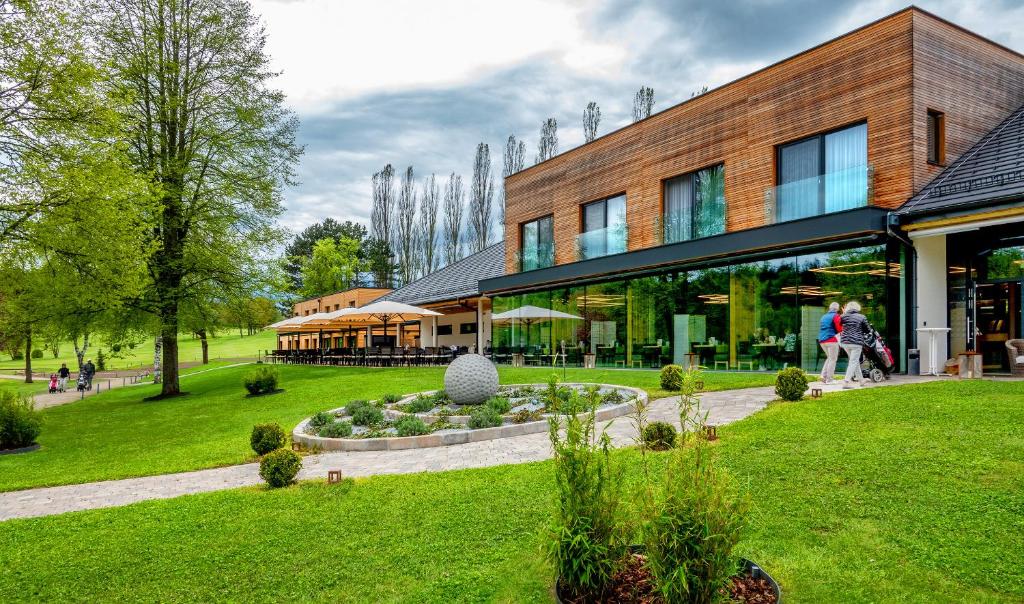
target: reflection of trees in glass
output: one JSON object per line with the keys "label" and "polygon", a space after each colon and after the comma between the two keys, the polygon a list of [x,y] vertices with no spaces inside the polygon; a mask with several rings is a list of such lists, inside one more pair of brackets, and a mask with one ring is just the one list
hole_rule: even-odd
{"label": "reflection of trees in glass", "polygon": [[697,175],[697,191],[696,208],[694,214],[694,239],[722,233],[725,231],[726,210],[724,192],[724,166],[720,165],[715,167],[699,171]]}
{"label": "reflection of trees in glass", "polygon": [[[884,332],[885,320],[886,259],[883,245],[869,247],[835,251],[813,257],[815,261],[802,263],[801,283],[806,286],[818,286],[824,292],[840,292],[819,298],[823,306],[833,301],[843,304],[852,300],[860,303],[864,313],[877,329]],[[890,270],[891,278],[898,278],[898,269],[894,266]],[[805,296],[812,299],[817,296]]]}
{"label": "reflection of trees in glass", "polygon": [[1013,247],[993,251],[987,260],[987,278],[992,280],[1021,278],[1024,274],[1024,247]]}

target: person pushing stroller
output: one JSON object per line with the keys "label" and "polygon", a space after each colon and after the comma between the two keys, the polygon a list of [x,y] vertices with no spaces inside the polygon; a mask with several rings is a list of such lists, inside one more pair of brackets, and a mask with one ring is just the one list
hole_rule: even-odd
{"label": "person pushing stroller", "polygon": [[857,301],[850,301],[845,305],[840,320],[841,325],[840,342],[848,357],[847,370],[843,382],[843,389],[854,388],[853,382],[857,381],[860,387],[865,385],[864,377],[862,373],[861,364],[863,349],[868,344],[869,334],[873,331],[867,319],[861,312],[861,307]]}

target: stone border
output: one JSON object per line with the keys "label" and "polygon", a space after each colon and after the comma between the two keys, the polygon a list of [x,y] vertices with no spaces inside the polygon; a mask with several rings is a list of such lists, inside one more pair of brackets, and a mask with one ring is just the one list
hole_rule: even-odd
{"label": "stone border", "polygon": [[[512,424],[489,428],[459,430],[442,434],[431,434],[416,436],[356,439],[350,438],[327,438],[306,434],[305,430],[311,418],[306,418],[293,429],[292,442],[316,451],[379,451],[426,448],[456,445],[543,432],[548,431],[548,422],[546,417],[541,420],[519,424]],[[596,421],[603,422],[628,414],[636,408],[631,401],[597,410],[595,414]],[[567,383],[558,385],[573,386],[585,386],[594,385],[632,392],[635,398],[644,401],[648,400],[647,394],[641,389],[610,384],[574,383]],[[333,414],[342,411],[345,407],[341,407],[327,411]],[[537,384],[510,384],[502,386],[517,387]],[[413,414],[422,417],[434,417],[421,414]],[[410,397],[403,397],[398,404]]]}
{"label": "stone border", "polygon": [[0,450],[0,455],[9,455],[22,454],[32,452],[40,449],[41,445],[37,443],[25,447],[10,449],[6,449]]}

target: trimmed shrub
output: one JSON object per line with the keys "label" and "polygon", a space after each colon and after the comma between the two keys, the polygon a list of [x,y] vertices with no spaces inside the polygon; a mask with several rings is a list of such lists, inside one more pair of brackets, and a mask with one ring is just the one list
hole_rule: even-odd
{"label": "trimmed shrub", "polygon": [[398,436],[412,436],[428,434],[430,431],[429,427],[420,419],[414,416],[408,415],[400,418],[395,422],[394,426],[397,430]]}
{"label": "trimmed shrub", "polygon": [[353,400],[348,403],[344,408],[344,412],[346,415],[353,416],[358,409],[373,406],[368,401],[364,400]]}
{"label": "trimmed shrub", "polygon": [[272,488],[278,488],[286,486],[292,483],[302,466],[302,459],[296,452],[285,449],[278,449],[269,453],[261,460],[259,474]]}
{"label": "trimmed shrub", "polygon": [[36,349],[32,351],[32,359],[42,359],[44,355],[42,350],[38,349]]}
{"label": "trimmed shrub", "polygon": [[660,373],[660,384],[662,389],[670,391],[677,391],[681,390],[683,383],[683,371],[682,366],[671,364],[663,367]]}
{"label": "trimmed shrub", "polygon": [[602,403],[608,405],[615,405],[623,403],[626,399],[621,392],[617,389],[613,389],[605,393],[602,398]]}
{"label": "trimmed shrub", "polygon": [[476,408],[471,412],[468,427],[471,429],[477,429],[501,426],[503,422],[502,416],[494,408],[484,405]]}
{"label": "trimmed shrub", "polygon": [[266,394],[277,390],[278,380],[278,373],[276,369],[266,366],[261,366],[246,374],[244,381],[245,388],[250,395]]}
{"label": "trimmed shrub", "polygon": [[254,425],[250,439],[251,448],[259,455],[263,456],[275,450],[285,446],[287,442],[287,438],[285,433],[281,426],[275,423]]}
{"label": "trimmed shrub", "polygon": [[317,434],[322,437],[329,438],[346,438],[351,436],[353,432],[353,428],[351,423],[347,421],[333,421],[325,425],[320,428]]}
{"label": "trimmed shrub", "polygon": [[652,450],[661,451],[667,450],[673,447],[676,441],[677,431],[673,425],[665,422],[652,422],[644,427],[642,435],[643,443]]}
{"label": "trimmed shrub", "polygon": [[405,411],[409,413],[421,413],[429,411],[437,405],[434,397],[429,395],[420,395],[405,405]]}
{"label": "trimmed shrub", "polygon": [[334,415],[328,412],[318,412],[312,416],[309,423],[309,427],[316,431],[325,426],[334,423],[335,419]]}
{"label": "trimmed shrub", "polygon": [[24,355],[23,351],[19,350],[10,353],[12,361],[19,361],[24,360]]}
{"label": "trimmed shrub", "polygon": [[387,393],[389,394],[382,395],[379,400],[381,403],[387,405],[396,403],[403,398],[399,395],[391,393]]}
{"label": "trimmed shrub", "polygon": [[776,395],[782,399],[788,401],[798,401],[803,398],[808,386],[808,380],[806,374],[802,369],[795,367],[789,367],[779,371],[776,378],[775,391]]}
{"label": "trimmed shrub", "polygon": [[352,423],[359,426],[369,427],[381,424],[384,420],[383,412],[377,407],[370,405],[366,405],[356,409],[352,416]]}
{"label": "trimmed shrub", "polygon": [[509,413],[511,406],[509,399],[501,396],[495,396],[488,399],[485,403],[485,405],[495,410],[499,414],[503,415]]}
{"label": "trimmed shrub", "polygon": [[26,396],[20,396],[15,392],[11,390],[0,388],[0,449],[15,449],[33,445],[41,431],[42,414],[35,409],[32,399]]}

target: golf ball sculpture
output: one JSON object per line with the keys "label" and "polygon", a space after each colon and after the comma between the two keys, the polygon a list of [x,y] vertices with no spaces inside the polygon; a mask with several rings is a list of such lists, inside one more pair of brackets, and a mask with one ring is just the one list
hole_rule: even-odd
{"label": "golf ball sculpture", "polygon": [[498,373],[492,362],[480,354],[466,354],[458,357],[450,363],[445,372],[444,381],[445,390],[453,402],[460,405],[479,404],[494,396],[497,391],[499,383]]}

